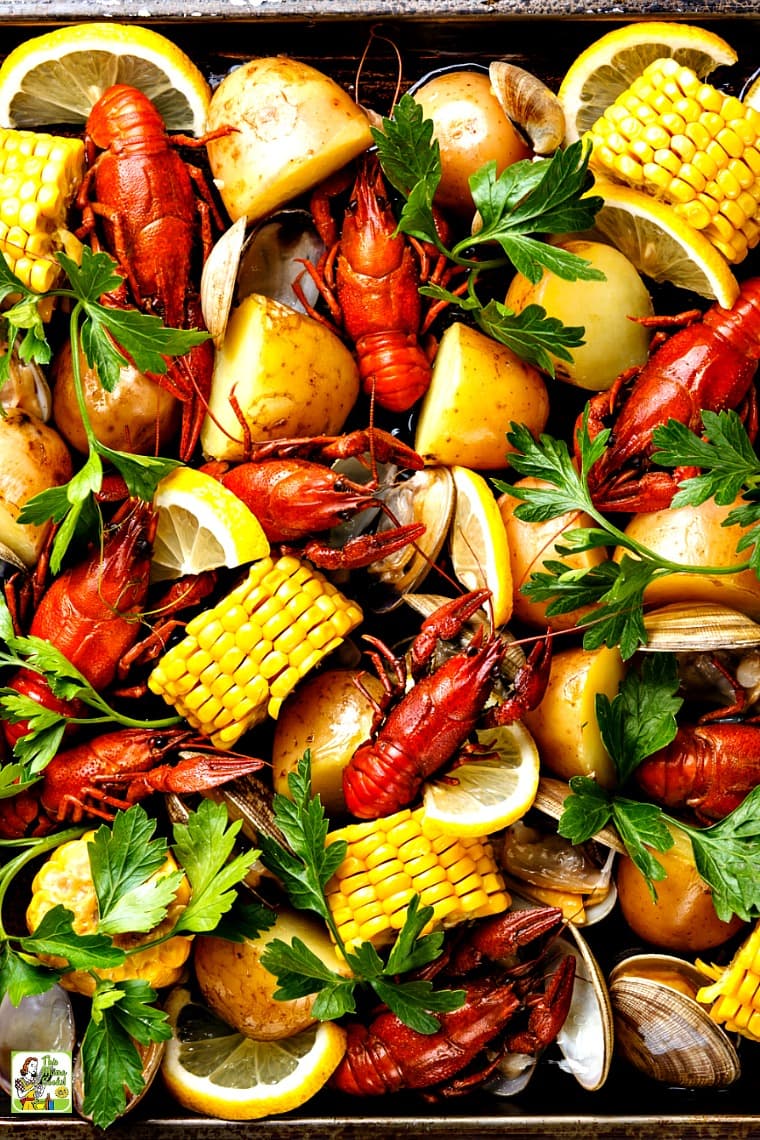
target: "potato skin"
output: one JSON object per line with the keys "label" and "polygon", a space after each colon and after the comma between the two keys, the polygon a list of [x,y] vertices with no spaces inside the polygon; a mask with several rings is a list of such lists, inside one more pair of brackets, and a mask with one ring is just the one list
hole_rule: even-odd
{"label": "potato skin", "polygon": [[519,273],[512,279],[505,298],[506,306],[518,313],[532,303],[544,308],[548,316],[557,318],[567,326],[584,326],[584,344],[571,350],[571,363],[552,356],[556,377],[584,389],[595,391],[608,389],[620,374],[630,368],[642,366],[647,361],[651,334],[649,330],[629,318],[649,316],[653,311],[651,298],[639,274],[628,258],[613,247],[599,242],[568,240],[556,245],[585,259],[606,275],[606,281],[565,281],[547,269],[535,286]]}
{"label": "potato skin", "polygon": [[265,969],[260,960],[263,950],[275,937],[289,943],[296,936],[306,943],[328,967],[346,974],[348,969],[337,956],[324,926],[315,918],[288,910],[278,912],[274,925],[254,941],[249,939],[238,943],[208,935],[200,935],[195,939],[193,960],[198,984],[209,1007],[228,1024],[242,1033],[259,1040],[275,1040],[295,1035],[313,1023],[311,1011],[316,994],[288,1001],[275,1000],[273,996],[277,983],[275,976]]}
{"label": "potato skin", "polygon": [[310,751],[312,791],[319,794],[328,813],[339,814],[345,811],[342,781],[343,770],[357,748],[370,734],[373,712],[371,704],[354,682],[361,676],[363,685],[378,698],[382,693],[381,683],[373,675],[350,669],[334,669],[315,674],[308,678],[291,693],[283,704],[275,726],[272,754],[274,789],[281,794],[289,796],[287,777],[297,766],[305,751]]}
{"label": "potato skin", "polygon": [[470,176],[487,162],[495,160],[497,174],[516,161],[529,158],[533,151],[510,121],[492,91],[489,76],[480,71],[456,70],[435,76],[418,88],[413,97],[422,108],[424,118],[432,120],[434,127],[433,133],[439,144],[442,170],[441,180],[435,195],[436,205],[462,213],[472,213],[475,209],[468,181]]}
{"label": "potato skin", "polygon": [[50,527],[49,523],[37,525],[18,523],[17,517],[27,500],[46,489],[63,484],[71,478],[73,471],[71,456],[61,436],[52,426],[17,408],[7,410],[0,420],[0,541],[28,567],[34,566],[40,554]]}
{"label": "potato skin", "polygon": [[653,853],[666,869],[667,877],[656,883],[657,901],[653,901],[644,878],[630,858],[623,856],[618,861],[617,879],[618,897],[623,916],[636,935],[645,941],[673,951],[685,953],[700,952],[720,945],[741,930],[744,923],[735,916],[728,922],[721,921],[716,914],[710,888],[697,872],[689,839],[681,830],[670,829],[675,843],[668,851]]}
{"label": "potato skin", "polygon": [[[721,525],[728,514],[740,504],[739,497],[732,505],[720,506],[710,499],[699,505],[633,515],[626,528],[626,534],[670,560],[688,565],[727,566],[745,563],[748,551],[737,553],[736,545],[745,532],[745,527]],[[644,601],[649,606],[659,606],[674,602],[709,602],[739,610],[755,620],[760,619],[760,583],[752,568],[731,575],[673,574],[658,578],[645,588]],[[617,559],[622,556],[622,551],[616,550],[613,556]]]}
{"label": "potato skin", "polygon": [[[80,366],[83,391],[90,422],[97,440],[110,448],[133,454],[154,454],[172,440],[178,430],[180,417],[179,402],[176,397],[131,366],[122,369],[118,383],[111,393],[102,386],[96,370],[88,366],[85,356],[81,354]],[[66,342],[58,353],[52,370],[53,388],[53,417],[57,427],[70,446],[85,455],[89,446],[77,403],[74,387],[70,342]]]}
{"label": "potato skin", "polygon": [[373,144],[367,116],[344,89],[322,72],[300,61],[281,55],[251,59],[228,74],[214,91],[210,102],[207,129],[209,133],[227,126],[235,129],[207,144],[209,163],[227,212],[233,221],[245,215],[252,222],[319,184]]}
{"label": "potato skin", "polygon": [[[546,610],[549,603],[531,600],[522,593],[522,588],[534,573],[539,573],[546,561],[559,560],[574,568],[586,570],[603,562],[606,556],[601,547],[571,555],[562,555],[557,552],[555,544],[560,541],[564,532],[575,528],[591,526],[593,521],[588,515],[580,511],[570,512],[544,522],[524,522],[515,516],[515,508],[523,501],[505,492],[497,501],[507,532],[514,593],[513,613],[518,620],[544,628],[548,625],[553,630],[566,630],[574,627],[587,608],[547,617]],[[515,486],[533,488],[548,484],[534,477],[526,477],[516,482]]]}
{"label": "potato skin", "polygon": [[209,401],[209,412],[202,426],[200,441],[205,457],[235,461],[245,459],[243,432],[230,397],[233,391],[253,442],[291,437],[330,435],[340,432],[359,394],[359,373],[354,357],[337,335],[316,320],[262,295],[250,294],[231,313],[222,344],[217,351]]}

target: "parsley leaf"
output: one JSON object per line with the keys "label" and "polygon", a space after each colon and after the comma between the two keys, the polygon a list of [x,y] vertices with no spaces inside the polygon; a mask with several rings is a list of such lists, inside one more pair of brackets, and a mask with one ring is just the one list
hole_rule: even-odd
{"label": "parsley leaf", "polygon": [[594,179],[587,166],[591,150],[578,141],[550,158],[516,162],[497,175],[495,162],[486,163],[470,177],[470,187],[480,223],[476,231],[447,249],[438,230],[432,201],[441,178],[440,148],[433,136],[433,126],[411,95],[404,94],[396,105],[392,118],[384,118],[382,129],[372,128],[383,173],[405,199],[398,223],[398,231],[433,246],[455,265],[469,270],[466,294],[461,297],[438,286],[421,286],[420,293],[464,308],[486,334],[509,346],[520,356],[554,376],[554,356],[571,361],[569,349],[583,344],[581,327],[566,327],[535,305],[527,316],[517,315],[496,300],[481,305],[476,292],[477,279],[484,270],[508,264],[536,283],[546,268],[567,280],[604,280],[604,275],[583,258],[545,242],[542,236],[590,229],[603,200],[588,194]]}
{"label": "parsley leaf", "polygon": [[300,939],[294,937],[290,944],[273,938],[262,955],[262,964],[278,979],[277,999],[284,1000],[317,993],[312,1012],[317,1019],[330,1020],[354,1011],[356,985],[366,984],[407,1024],[424,1032],[433,1032],[440,1027],[429,1011],[459,1008],[464,999],[464,991],[433,991],[431,983],[414,981],[390,982],[396,975],[432,961],[440,954],[443,936],[439,932],[425,936],[420,935],[433,916],[432,907],[420,907],[417,895],[408,904],[405,921],[385,963],[369,941],[347,950],[335,924],[324,893],[324,888],[345,857],[347,846],[343,839],[327,844],[328,825],[319,796],[311,796],[310,759],[308,750],[288,778],[292,800],[280,794],[274,797],[275,820],[289,846],[289,850],[266,835],[260,838],[263,862],[280,877],[295,907],[316,912],[324,919],[353,974],[348,979],[325,965]]}
{"label": "parsley leaf", "polygon": [[190,814],[186,824],[174,823],[174,851],[187,876],[192,890],[191,899],[181,914],[175,927],[175,932],[184,931],[196,933],[213,930],[223,914],[230,910],[236,898],[235,886],[243,880],[260,853],[250,850],[230,859],[236,836],[242,824],[241,820],[229,822],[225,804],[203,799],[196,810]]}
{"label": "parsley leaf", "polygon": [[624,784],[644,759],[673,740],[677,730],[676,715],[684,702],[677,695],[679,680],[675,657],[666,653],[654,653],[643,658],[640,673],[631,669],[626,675],[618,693],[612,700],[602,693],[596,694],[596,712],[600,730],[607,750],[613,758],[620,783]]}
{"label": "parsley leaf", "polygon": [[73,969],[108,969],[122,964],[126,956],[124,950],[114,946],[110,938],[100,932],[88,935],[76,933],[73,928],[74,915],[71,911],[58,904],[45,913],[32,934],[19,940],[21,948],[29,954],[46,954],[64,957]]}
{"label": "parsley leaf", "polygon": [[24,997],[44,993],[58,982],[63,970],[56,970],[43,966],[35,959],[23,953],[18,952],[6,942],[0,944],[0,996],[7,994],[12,1005],[18,1006]]}
{"label": "parsley leaf", "polygon": [[84,1074],[84,1111],[98,1127],[106,1128],[123,1113],[127,1102],[126,1090],[135,1096],[144,1089],[143,1066],[135,1042],[145,1045],[169,1039],[171,1034],[166,1015],[155,1007],[156,993],[146,982],[138,979],[126,980],[116,983],[99,979],[93,1000],[91,1018],[82,1041],[81,1052]]}

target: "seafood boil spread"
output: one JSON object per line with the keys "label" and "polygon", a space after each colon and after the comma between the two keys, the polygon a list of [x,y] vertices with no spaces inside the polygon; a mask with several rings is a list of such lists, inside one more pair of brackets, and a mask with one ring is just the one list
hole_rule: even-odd
{"label": "seafood boil spread", "polygon": [[362,94],[362,65],[384,37],[374,29],[352,87],[289,54],[250,56],[212,77],[167,35],[140,24],[88,23],[27,36],[0,63],[0,1076],[12,1112],[47,1111],[68,1089],[46,1089],[37,1058],[61,1049],[74,1057],[68,1110],[106,1130],[161,1087],[183,1113],[233,1121],[270,1119],[320,1101],[370,1113],[403,1097],[425,1111],[507,1112],[538,1081],[598,1095],[616,1071],[646,1087],[731,1094],[756,1071],[760,1033],[760,538],[757,374],[760,334],[760,86],[738,49],[709,27],[647,20],[592,35],[557,84],[503,57],[406,78],[402,51],[393,45],[395,94],[385,106]]}

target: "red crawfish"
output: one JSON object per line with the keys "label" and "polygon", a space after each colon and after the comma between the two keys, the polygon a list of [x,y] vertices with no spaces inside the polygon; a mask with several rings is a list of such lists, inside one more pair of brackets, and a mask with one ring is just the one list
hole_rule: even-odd
{"label": "red crawfish", "polygon": [[254,512],[270,542],[300,548],[305,556],[315,564],[326,569],[363,567],[418,539],[424,531],[424,525],[413,523],[377,534],[367,534],[351,539],[340,549],[311,536],[337,526],[357,513],[383,505],[377,494],[379,487],[376,478],[365,484],[354,482],[334,469],[305,457],[313,454],[326,461],[370,454],[372,464],[393,462],[409,469],[419,470],[424,466],[421,457],[395,437],[378,429],[356,431],[343,436],[286,439],[251,445],[251,460],[231,467],[221,462],[208,463],[203,469],[214,475]]}
{"label": "red crawfish", "polygon": [[[431,380],[431,362],[419,339],[431,322],[434,309],[423,319],[419,285],[427,273],[427,252],[416,243],[414,248],[398,230],[377,157],[369,154],[361,161],[338,237],[323,191],[312,199],[312,208],[319,230],[329,249],[317,268],[305,265],[328,306],[335,323],[354,344],[363,388],[382,407],[395,413],[406,411],[426,392]],[[317,316],[301,295],[301,301],[312,315]]]}
{"label": "red crawfish", "polygon": [[[152,545],[158,518],[150,505],[138,500],[128,500],[122,504],[105,530],[102,546],[98,545],[83,560],[59,574],[44,592],[33,615],[28,633],[49,643],[61,652],[98,692],[106,691],[120,674],[122,667],[134,657],[136,645],[144,629],[143,616],[149,591]],[[43,675],[28,668],[20,668],[8,682],[9,687],[46,707],[68,715],[77,715],[81,707],[80,702],[66,702],[54,695]],[[174,606],[182,607],[203,596],[210,586],[210,578],[200,578],[196,582],[181,581],[171,589],[169,602],[161,612],[167,623],[161,622],[151,635],[160,649],[162,635],[177,623],[168,616]],[[7,742],[12,745],[27,732],[26,723],[4,721],[3,728]]]}
{"label": "red crawfish", "polygon": [[[224,226],[201,170],[184,162],[175,149],[178,145],[200,147],[209,140],[167,135],[164,121],[152,102],[137,88],[118,84],[107,89],[92,107],[85,130],[90,164],[76,200],[83,217],[78,237],[90,236],[94,248],[104,248],[112,255],[125,278],[133,305],[157,316],[169,327],[205,330],[195,278],[194,257],[200,240],[204,261],[213,243],[212,221],[221,230]],[[213,347],[209,339],[171,361],[165,374],[152,377],[184,404],[179,456],[187,461],[194,449],[207,408],[213,365]],[[127,303],[126,291],[116,302]]]}
{"label": "red crawfish", "polygon": [[[371,738],[358,747],[342,774],[346,808],[357,818],[372,819],[391,814],[413,802],[424,779],[451,761],[479,722],[487,726],[512,723],[542,700],[548,679],[551,660],[551,636],[537,642],[526,664],[515,674],[513,695],[482,714],[494,686],[508,642],[494,634],[484,639],[480,630],[465,650],[452,656],[433,672],[422,675],[440,639],[456,637],[463,625],[491,595],[488,590],[476,590],[444,605],[424,621],[408,655],[415,684],[406,692],[407,660],[395,656],[378,638],[364,638],[373,647],[369,655],[383,684],[384,693],[379,702],[358,682],[374,709]],[[392,678],[383,664],[391,665]]]}
{"label": "red crawfish", "polygon": [[646,795],[671,810],[691,809],[702,821],[713,822],[723,818],[736,808],[753,789],[760,784],[760,726],[747,722],[724,721],[711,723],[680,726],[672,742],[643,761],[636,771],[637,782]]}
{"label": "red crawfish", "polygon": [[496,1068],[505,1052],[536,1053],[554,1041],[569,1012],[575,977],[575,957],[565,956],[543,990],[540,953],[527,963],[514,964],[516,952],[556,934],[562,922],[562,912],[551,906],[509,912],[456,931],[459,945],[432,968],[438,979],[451,979],[454,986],[465,991],[465,1002],[459,1009],[440,1015],[440,1029],[428,1036],[410,1028],[391,1012],[383,1009],[368,1026],[356,1020],[347,1024],[347,1049],[330,1082],[342,1092],[365,1096],[386,1094],[408,1089],[423,1090],[427,1100],[465,1093],[484,1081]]}
{"label": "red crawfish", "polygon": [[633,378],[626,372],[610,389],[589,400],[589,431],[593,438],[604,426],[612,426],[607,449],[589,471],[589,488],[595,505],[602,510],[638,512],[668,508],[680,481],[697,473],[693,468],[677,468],[672,472],[652,468],[653,430],[674,418],[698,434],[702,429],[702,410],[718,412],[727,409],[740,410],[752,439],[757,434],[757,397],[753,381],[760,356],[760,277],[745,280],[734,308],[727,310],[715,304],[699,319],[671,334]]}
{"label": "red crawfish", "polygon": [[[193,748],[190,730],[135,728],[108,732],[58,753],[44,770],[40,784],[0,803],[0,836],[7,838],[44,834],[56,824],[67,822],[76,823],[91,817],[113,820],[116,810],[125,809],[154,792],[196,793],[256,771],[264,761],[249,757]],[[167,755],[178,750],[184,742],[190,747],[178,752],[179,763],[158,763]]]}

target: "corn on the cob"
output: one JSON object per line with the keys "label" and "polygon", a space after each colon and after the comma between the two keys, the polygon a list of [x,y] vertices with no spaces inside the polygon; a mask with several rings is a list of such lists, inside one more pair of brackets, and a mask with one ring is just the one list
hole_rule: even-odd
{"label": "corn on the cob", "polygon": [[760,239],[758,204],[760,200],[760,114],[754,108],[700,80],[694,71],[669,57],[653,61],[597,120],[586,136],[592,144],[592,167],[669,203],[685,222],[703,233],[730,263],[739,263]]}
{"label": "corn on the cob", "polygon": [[[73,928],[79,934],[95,933],[98,923],[98,908],[89,859],[88,846],[95,834],[94,830],[56,848],[37,873],[32,883],[32,896],[26,915],[28,930],[33,931],[47,912],[58,904],[74,913]],[[94,971],[100,976],[116,982],[128,979],[143,979],[156,989],[178,982],[191,949],[192,937],[177,935],[158,945],[129,955],[121,966]],[[172,930],[190,898],[190,886],[183,875],[164,921],[152,930],[143,934],[124,933],[112,936],[114,944],[131,950],[142,943],[151,942]],[[88,970],[67,971],[61,978],[61,984],[68,989],[91,997],[94,992],[95,980]],[[174,857],[169,853],[165,861],[152,878],[161,878],[179,869]],[[65,960],[51,955],[39,954],[40,959],[48,965],[60,967],[66,965]]]}
{"label": "corn on the cob", "polygon": [[353,824],[328,834],[328,844],[342,838],[348,843],[346,857],[326,887],[326,898],[339,933],[347,949],[367,940],[377,947],[391,943],[404,923],[408,903],[416,893],[422,904],[433,907],[433,916],[425,931],[452,926],[462,921],[497,914],[507,909],[511,901],[488,839],[464,839],[445,834],[424,817],[424,809],[405,809],[392,815],[363,823]]}
{"label": "corn on the cob", "polygon": [[701,988],[697,994],[697,1001],[710,1006],[710,1017],[730,1032],[734,1032],[760,1043],[760,923],[757,923],[754,930],[740,947],[727,967],[710,965],[698,960],[697,966],[705,975],[714,979],[713,984]]}
{"label": "corn on the cob", "polygon": [[149,688],[173,706],[195,728],[220,748],[230,748],[243,733],[269,716],[276,718],[283,700],[305,674],[336,647],[364,619],[360,607],[345,597],[318,571],[293,556],[265,558],[253,563],[246,579],[215,607],[193,618],[187,625],[185,639],[166,653],[149,676]]}
{"label": "corn on the cob", "polygon": [[12,271],[33,291],[42,293],[55,286],[61,269],[54,254],[62,249],[75,256],[78,244],[66,228],[67,210],[84,174],[84,144],[82,140],[29,131],[2,128],[0,132],[0,250]]}

